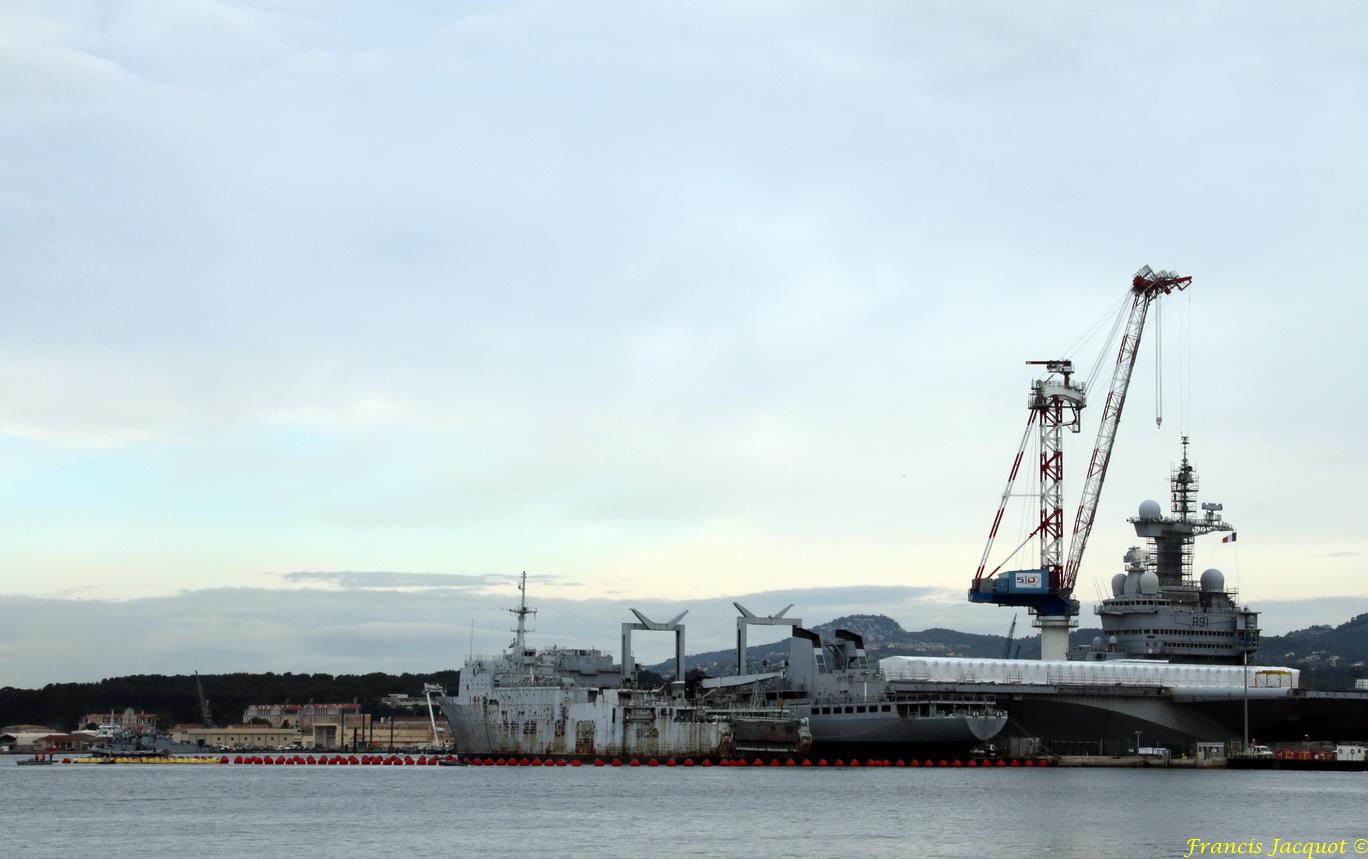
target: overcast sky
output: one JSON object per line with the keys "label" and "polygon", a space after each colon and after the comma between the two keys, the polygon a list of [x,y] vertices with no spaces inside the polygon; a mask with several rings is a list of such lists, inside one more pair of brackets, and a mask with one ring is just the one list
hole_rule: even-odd
{"label": "overcast sky", "polygon": [[[1190,431],[1203,489],[1240,528],[1237,548],[1203,541],[1197,565],[1222,567],[1250,603],[1364,595],[1365,558],[1364,236],[1368,234],[1368,14],[1359,3],[633,3],[11,2],[0,4],[0,582],[8,611],[59,601],[206,599],[234,588],[327,591],[392,614],[414,597],[397,583],[323,574],[372,570],[470,578],[445,592],[457,628],[505,601],[517,571],[534,573],[541,598],[711,606],[729,594],[856,586],[909,588],[962,627],[1005,632],[1009,613],[955,604],[971,578],[1024,421],[1029,359],[1058,357],[1121,299],[1139,265],[1191,273],[1195,285],[1164,310],[1164,425],[1156,429],[1155,319],[1151,321],[1079,587],[1086,607],[1135,539],[1125,520],[1147,496],[1164,500],[1181,432]],[[99,670],[77,651],[30,659],[24,677],[83,678]],[[365,617],[304,594],[298,623],[345,632]],[[0,685],[34,645],[0,629]],[[1076,479],[1090,451],[1100,402],[1066,453]],[[184,629],[181,645],[215,663],[214,636]],[[53,609],[49,637],[70,639],[80,613]],[[475,618],[487,650],[503,644],[502,618]],[[1089,372],[1100,357],[1100,336],[1070,355]],[[1015,546],[1028,514],[1012,513],[1002,542]],[[290,667],[239,652],[240,668]]]}

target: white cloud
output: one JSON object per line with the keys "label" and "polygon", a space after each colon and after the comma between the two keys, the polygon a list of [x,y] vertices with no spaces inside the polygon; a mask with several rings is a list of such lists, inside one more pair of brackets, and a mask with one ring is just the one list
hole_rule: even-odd
{"label": "white cloud", "polygon": [[[1351,559],[1320,559],[1293,583],[1283,568],[1358,537],[1354,500],[1364,479],[1356,333],[1366,299],[1356,290],[1368,121],[1363,116],[1362,13],[1353,7],[1168,8],[925,4],[845,10],[763,4],[587,9],[518,3],[492,11],[208,3],[10,4],[0,11],[0,388],[0,474],[23,475],[0,498],[21,541],[5,563],[35,593],[113,583],[136,592],[254,582],[279,569],[558,569],[584,589],[672,597],[844,581],[964,588],[1019,431],[1028,360],[1062,347],[1120,295],[1132,269],[1145,262],[1194,273],[1191,425],[1204,478],[1248,535],[1243,574],[1251,597],[1344,593],[1355,586]],[[1142,496],[1160,496],[1176,446],[1174,398],[1164,433],[1147,433],[1153,377],[1145,351],[1085,572],[1102,582],[1132,538],[1122,520]],[[1288,516],[1286,498],[1317,499],[1316,516]],[[1071,464],[1085,461],[1087,437],[1069,450]],[[1312,414],[1290,417],[1286,391]],[[1201,549],[1227,569],[1241,560]]]}

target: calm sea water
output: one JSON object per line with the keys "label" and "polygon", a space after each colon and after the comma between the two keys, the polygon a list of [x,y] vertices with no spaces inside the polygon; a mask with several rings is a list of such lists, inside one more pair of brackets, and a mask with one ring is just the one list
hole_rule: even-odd
{"label": "calm sea water", "polygon": [[18,767],[10,757],[0,761],[1,856],[83,857],[332,855],[497,856],[847,856],[1042,857],[1183,856],[1188,837],[1218,840],[1341,839],[1368,838],[1368,774],[1076,769],[927,770],[923,769],[801,770],[739,769],[163,766],[88,766]]}

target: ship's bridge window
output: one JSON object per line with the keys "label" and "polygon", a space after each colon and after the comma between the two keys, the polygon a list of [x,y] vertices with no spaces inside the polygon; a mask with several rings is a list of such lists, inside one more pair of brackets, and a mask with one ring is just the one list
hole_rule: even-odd
{"label": "ship's bridge window", "polygon": [[854,707],[852,706],[847,706],[843,709],[845,713],[849,714],[854,712]]}
{"label": "ship's bridge window", "polygon": [[866,707],[864,706],[857,706],[856,708],[856,712],[859,713],[865,713],[866,711]]}

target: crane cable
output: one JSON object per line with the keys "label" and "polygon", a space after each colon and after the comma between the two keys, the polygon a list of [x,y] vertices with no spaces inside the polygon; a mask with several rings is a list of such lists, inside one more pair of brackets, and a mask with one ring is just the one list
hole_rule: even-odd
{"label": "crane cable", "polygon": [[1156,327],[1155,340],[1155,420],[1157,429],[1162,427],[1163,413],[1163,376],[1162,372],[1163,354],[1163,327],[1162,323],[1163,311],[1163,302],[1157,302],[1155,310],[1155,323]]}
{"label": "crane cable", "polygon": [[1089,375],[1085,383],[1085,391],[1092,391],[1109,354],[1113,354],[1113,347],[1122,325],[1127,315],[1127,301],[1131,296],[1129,290],[1117,304],[1117,309],[1114,319],[1112,328],[1097,357],[1093,362]]}

